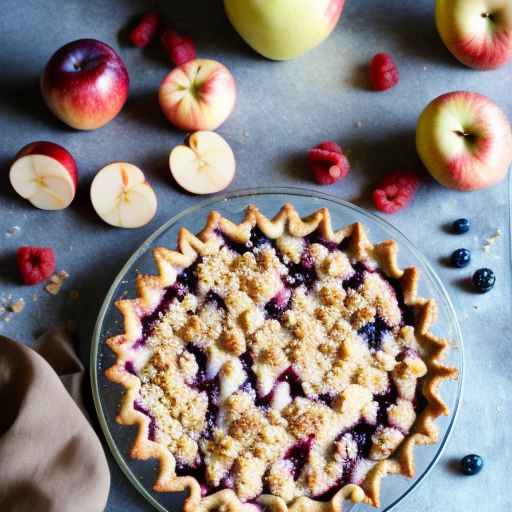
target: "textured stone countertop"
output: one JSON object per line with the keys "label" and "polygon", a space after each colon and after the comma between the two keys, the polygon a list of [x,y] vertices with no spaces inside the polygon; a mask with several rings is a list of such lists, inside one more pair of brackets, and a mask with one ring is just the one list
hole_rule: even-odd
{"label": "textured stone countertop", "polygon": [[[25,298],[26,308],[7,322],[0,322],[0,332],[30,344],[41,331],[61,320],[74,320],[78,325],[81,357],[87,365],[93,324],[106,291],[124,262],[146,237],[171,216],[202,200],[180,191],[171,181],[167,165],[169,150],[184,138],[165,121],[157,102],[157,87],[169,68],[160,52],[136,50],[120,44],[119,31],[131,16],[148,8],[138,0],[66,0],[3,0],[0,22],[0,136],[0,248],[0,297]],[[342,20],[331,37],[317,49],[297,60],[281,63],[268,62],[249,50],[227,23],[219,0],[167,2],[166,9],[178,29],[188,31],[196,40],[200,55],[227,63],[236,77],[240,97],[235,112],[219,131],[233,147],[239,166],[230,190],[251,186],[291,185],[321,189],[310,181],[304,150],[324,139],[334,139],[348,149],[353,168],[347,180],[323,190],[371,209],[368,192],[379,175],[395,168],[420,168],[414,146],[414,130],[417,116],[430,99],[450,90],[466,89],[484,93],[498,102],[512,119],[512,65],[493,72],[475,72],[458,65],[441,43],[434,26],[433,1],[373,0],[348,0]],[[395,510],[446,512],[507,510],[512,504],[509,479],[512,470],[511,295],[508,187],[505,183],[485,191],[463,194],[449,191],[426,179],[411,208],[387,218],[420,248],[443,279],[458,313],[465,340],[466,363],[463,402],[455,430],[440,462],[417,491]],[[41,100],[38,87],[39,74],[50,55],[64,43],[83,37],[95,37],[116,47],[125,61],[131,76],[130,99],[120,115],[106,127],[92,132],[78,132],[67,128],[49,115]],[[82,176],[78,197],[68,210],[50,213],[39,211],[17,198],[7,182],[8,164],[22,145],[37,139],[52,140],[68,148],[75,156]],[[126,160],[142,167],[160,199],[158,213],[149,225],[139,230],[117,230],[102,223],[89,206],[88,190],[93,174],[112,160]],[[50,245],[57,251],[58,267],[71,274],[59,296],[49,296],[41,286],[20,286],[13,257],[16,248],[21,244]],[[402,72],[400,85],[387,93],[368,91],[361,77],[362,68],[378,50],[393,53]],[[112,484],[108,512],[152,510],[111,460]],[[468,291],[465,280],[480,265],[495,269],[498,281],[493,292],[482,296]],[[453,471],[453,461],[471,451],[484,455],[486,467],[478,477],[465,478]],[[443,266],[443,258],[462,245],[474,251],[471,269],[458,271]],[[444,225],[463,215],[471,218],[474,228],[461,238],[448,234]],[[503,234],[488,254],[482,250],[483,242],[499,228]],[[69,298],[71,289],[79,292],[77,301]],[[16,235],[9,234],[14,225],[20,227]]]}

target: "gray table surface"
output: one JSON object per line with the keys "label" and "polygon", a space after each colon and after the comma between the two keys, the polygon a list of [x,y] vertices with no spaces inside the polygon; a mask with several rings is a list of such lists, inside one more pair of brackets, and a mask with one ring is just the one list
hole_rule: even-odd
{"label": "gray table surface", "polygon": [[[93,324],[104,296],[115,275],[134,249],[166,219],[201,200],[179,190],[170,178],[167,162],[169,150],[184,137],[167,123],[159,109],[156,89],[170,67],[159,51],[142,51],[123,45],[121,29],[132,16],[148,8],[144,1],[3,0],[0,22],[0,163],[0,297],[25,298],[26,310],[0,325],[0,331],[29,345],[40,332],[59,321],[73,319],[79,327],[80,355],[87,365]],[[428,101],[449,90],[464,89],[480,92],[496,100],[512,118],[512,65],[493,72],[474,72],[459,65],[441,44],[434,26],[433,1],[375,0],[349,0],[341,22],[323,46],[292,62],[274,63],[259,57],[244,44],[225,19],[220,1],[188,0],[184,2],[167,2],[164,7],[177,29],[189,32],[196,40],[200,55],[221,60],[233,70],[240,94],[236,111],[219,131],[230,142],[238,160],[237,176],[229,189],[253,186],[293,185],[321,189],[310,180],[304,150],[324,139],[335,139],[349,151],[353,168],[348,179],[324,190],[371,209],[368,193],[380,174],[398,167],[420,168],[413,144],[416,118]],[[447,191],[427,178],[411,208],[388,218],[422,249],[446,284],[459,316],[465,338],[466,376],[462,408],[453,437],[438,465],[417,492],[396,509],[443,511],[503,510],[510,504],[510,478],[512,454],[510,362],[512,358],[510,295],[509,212],[508,186],[504,183],[488,190],[466,194]],[[130,99],[119,116],[106,127],[92,132],[79,132],[66,128],[48,113],[40,97],[37,80],[48,57],[63,44],[82,37],[97,37],[119,50],[131,74]],[[7,182],[8,166],[16,151],[28,141],[49,139],[65,146],[75,155],[81,174],[79,193],[69,210],[51,213],[39,211],[16,197]],[[87,190],[97,169],[115,159],[139,164],[155,187],[159,200],[158,214],[148,226],[137,230],[118,230],[103,224],[91,209]],[[40,287],[20,286],[13,257],[16,248],[21,244],[50,245],[56,250],[58,266],[71,274],[59,296],[50,296]],[[473,249],[473,268],[490,265],[498,274],[495,290],[482,296],[469,292],[466,280],[472,270],[455,271],[443,265],[443,258],[460,245]],[[400,66],[400,85],[387,93],[370,92],[362,78],[362,68],[377,51],[391,51]],[[134,490],[111,459],[112,485],[107,511],[148,510],[152,509]],[[483,454],[487,468],[476,478],[463,478],[453,470],[453,462],[470,451]],[[470,234],[458,238],[446,232],[445,225],[461,215],[471,217],[474,227]],[[504,234],[487,255],[482,249],[483,240],[499,227]],[[69,300],[69,290],[79,290],[79,301]],[[15,225],[21,229],[14,237],[6,232]]]}

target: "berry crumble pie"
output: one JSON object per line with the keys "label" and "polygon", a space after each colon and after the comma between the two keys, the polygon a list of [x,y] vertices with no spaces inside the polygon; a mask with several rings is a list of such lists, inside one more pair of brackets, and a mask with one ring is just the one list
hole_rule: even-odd
{"label": "berry crumble pie", "polygon": [[196,237],[182,227],[178,237],[178,251],[157,247],[153,253],[160,275],[137,277],[138,298],[115,303],[124,318],[125,333],[106,341],[117,356],[117,363],[106,371],[107,377],[127,388],[116,420],[121,424],[139,426],[131,455],[138,459],[158,458],[161,467],[154,488],[160,492],[189,490],[183,509],[187,512],[218,510],[237,512],[264,508],[281,512],[329,509],[340,512],[344,498],[379,506],[381,479],[388,474],[414,475],[414,445],[435,443],[439,434],[433,420],[449,411],[439,394],[439,384],[445,379],[457,377],[456,370],[441,364],[449,343],[428,331],[436,316],[436,302],[416,296],[419,272],[415,267],[402,270],[397,266],[397,244],[391,240],[373,246],[358,223],[333,232],[328,209],[321,209],[302,220],[292,205],[286,204],[272,221],[250,205],[242,224],[236,224],[211,211],[205,229]]}

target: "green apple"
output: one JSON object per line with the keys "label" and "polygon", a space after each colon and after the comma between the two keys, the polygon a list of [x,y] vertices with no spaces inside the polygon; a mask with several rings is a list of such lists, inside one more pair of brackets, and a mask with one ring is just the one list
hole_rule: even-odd
{"label": "green apple", "polygon": [[496,104],[486,97],[473,92],[457,91],[442,95],[431,102],[422,113],[419,119],[416,132],[416,144],[419,155],[424,164],[434,178],[443,185],[449,188],[464,191],[476,190],[493,185],[505,178],[512,162],[512,130],[506,115]]}
{"label": "green apple", "polygon": [[229,19],[242,38],[254,49],[265,57],[275,60],[286,60],[294,58],[319,45],[333,30],[341,14],[345,0],[224,0],[225,9]]}

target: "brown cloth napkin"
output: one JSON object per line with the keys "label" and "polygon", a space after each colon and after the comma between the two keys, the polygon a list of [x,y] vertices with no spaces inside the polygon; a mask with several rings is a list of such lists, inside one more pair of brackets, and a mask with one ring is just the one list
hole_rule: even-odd
{"label": "brown cloth napkin", "polygon": [[77,403],[81,405],[81,390],[84,368],[73,350],[69,332],[61,327],[47,333],[37,341],[34,347],[39,353],[21,344],[0,336],[0,512],[101,512],[105,507],[110,484],[110,475],[104,452],[100,442]]}

